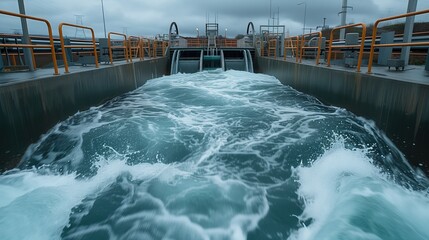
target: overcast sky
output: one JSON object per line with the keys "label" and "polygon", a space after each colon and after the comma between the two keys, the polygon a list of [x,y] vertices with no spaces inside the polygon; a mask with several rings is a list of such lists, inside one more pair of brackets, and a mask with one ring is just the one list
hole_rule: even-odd
{"label": "overcast sky", "polygon": [[[301,34],[304,20],[305,5],[306,5],[306,28],[315,28],[323,24],[323,18],[326,18],[326,24],[330,26],[339,26],[342,0],[191,0],[104,0],[104,4],[107,32],[125,32],[130,35],[151,37],[159,34],[168,33],[170,24],[174,21],[178,24],[180,35],[189,36],[197,36],[196,28],[200,29],[200,35],[204,35],[205,22],[209,15],[211,23],[215,21],[216,14],[221,36],[225,34],[225,28],[228,38],[246,32],[248,22],[253,21],[257,32],[259,32],[259,26],[267,24],[270,17],[270,1],[276,22],[279,15],[279,25],[284,25],[291,36]],[[26,14],[49,20],[52,24],[54,35],[58,35],[58,26],[59,22],[76,23],[76,15],[82,15],[82,24],[94,28],[97,37],[104,37],[101,4],[101,0],[25,0]],[[379,18],[405,13],[407,9],[408,0],[348,0],[348,5],[354,8],[348,10],[347,23],[354,23],[361,22],[372,23]],[[19,19],[0,15],[0,32],[6,33],[19,32],[21,28]],[[0,0],[0,9],[18,13],[18,0]],[[44,34],[45,28],[40,24],[33,23],[29,23],[30,33]],[[429,0],[419,0],[417,10],[429,9]],[[82,32],[71,29],[65,29],[65,34],[69,36],[82,36]],[[416,21],[429,21],[429,13],[421,17],[417,18]],[[298,5],[301,1],[306,3]]]}

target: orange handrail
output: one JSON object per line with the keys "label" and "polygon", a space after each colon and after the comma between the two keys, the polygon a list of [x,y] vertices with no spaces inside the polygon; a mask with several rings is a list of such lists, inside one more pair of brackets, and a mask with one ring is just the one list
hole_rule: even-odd
{"label": "orange handrail", "polygon": [[156,58],[157,56],[158,58],[158,48],[161,47],[162,54],[160,55],[163,56],[164,54],[164,42],[160,40],[155,40],[157,39],[153,40],[153,46],[152,44],[153,48],[153,52],[152,56]]}
{"label": "orange handrail", "polygon": [[260,46],[260,55],[263,56],[264,56],[265,52],[264,51],[264,46],[265,48],[263,39],[261,39],[259,40]]}
{"label": "orange handrail", "polygon": [[[112,49],[115,48],[120,49],[124,49],[125,53],[125,58],[128,63],[129,61],[127,43],[127,36],[124,34],[113,32],[109,32],[108,35],[108,40],[109,58],[112,65],[113,63],[113,58]],[[111,35],[115,35],[124,37],[123,46],[111,46]]]}
{"label": "orange handrail", "polygon": [[[65,73],[69,73],[68,66],[67,58],[65,49],[68,48],[92,48],[94,52],[94,57],[96,68],[100,67],[99,66],[98,62],[97,49],[95,37],[95,34],[92,28],[84,26],[66,23],[60,23],[58,27],[62,52],[63,62],[64,60]],[[92,37],[92,45],[68,45],[66,46],[64,42],[63,30],[63,26],[67,26],[76,28],[87,29],[91,31]]]}
{"label": "orange handrail", "polygon": [[190,47],[200,47],[200,39],[198,38],[190,38],[188,39],[187,40],[187,46]]}
{"label": "orange handrail", "polygon": [[137,58],[138,56],[140,60],[143,60],[142,53],[143,48],[142,47],[142,41],[140,37],[134,36],[129,36],[128,39],[128,43],[130,60],[132,63],[133,56],[133,52],[135,49],[136,55]]}
{"label": "orange handrail", "polygon": [[267,56],[270,57],[271,57],[271,51],[273,51],[273,57],[276,58],[277,56],[277,39],[275,38],[268,40],[268,49]]}
{"label": "orange handrail", "polygon": [[156,58],[158,54],[157,54],[156,50],[158,47],[158,40],[153,40],[152,45],[152,57],[155,57]]}
{"label": "orange handrail", "polygon": [[150,39],[141,38],[143,39],[141,39],[142,43],[142,56],[144,60],[145,56],[145,49],[147,49],[148,53],[148,57],[151,57],[150,44]]}
{"label": "orange handrail", "polygon": [[[300,47],[301,45],[299,62],[302,63],[302,58],[304,54],[304,50],[307,49],[317,49],[316,60],[316,65],[320,64],[319,63],[321,50],[322,38],[322,32],[312,32],[314,33],[310,33],[302,35],[301,36],[301,42]],[[305,43],[305,38],[308,37],[314,36],[315,34],[318,38],[318,42],[316,47],[307,46],[306,48]]]}
{"label": "orange handrail", "polygon": [[[299,56],[299,36],[293,36],[295,37],[291,37],[285,38],[284,43],[284,60],[286,60],[287,56],[287,49],[292,49],[292,55],[294,50],[295,50],[295,54],[296,62],[298,62]],[[294,47],[294,43],[295,41],[295,45]],[[295,38],[297,39],[294,39]]]}
{"label": "orange handrail", "polygon": [[342,29],[350,28],[358,26],[361,26],[362,28],[361,44],[359,45],[337,45],[333,46],[333,41],[330,41],[329,46],[329,48],[327,60],[327,66],[330,67],[330,63],[332,51],[333,48],[351,48],[360,47],[358,58],[358,62],[356,70],[358,72],[360,72],[360,68],[362,63],[364,46],[365,41],[364,40],[366,36],[366,24],[362,23],[357,23],[355,24],[354,24],[342,26],[337,27],[332,29],[330,35],[330,39],[333,39],[334,31]]}
{"label": "orange handrail", "polygon": [[372,64],[374,55],[374,51],[375,47],[392,47],[417,46],[425,46],[429,45],[429,42],[408,43],[404,43],[382,44],[375,44],[376,38],[377,30],[379,23],[387,21],[405,17],[419,15],[427,13],[429,13],[429,9],[428,9],[420,11],[408,13],[379,19],[374,23],[372,36],[372,40],[370,50],[370,54],[368,62],[368,72],[370,75],[372,68]]}
{"label": "orange handrail", "polygon": [[168,47],[168,41],[163,41],[162,44],[162,56],[165,56],[166,54],[166,50]]}
{"label": "orange handrail", "polygon": [[[27,15],[14,13],[1,10],[0,9],[0,14],[2,14],[12,16],[29,19],[37,21],[44,22],[47,26],[50,44],[49,45],[45,45],[27,44],[0,44],[0,46],[7,47],[13,47],[32,48],[30,49],[37,48],[50,48],[51,52],[52,60],[54,68],[54,75],[59,75],[58,67],[56,59],[56,55],[55,50],[53,38],[51,25],[49,21],[45,19],[29,16]],[[32,60],[34,63],[34,55],[33,53]]]}

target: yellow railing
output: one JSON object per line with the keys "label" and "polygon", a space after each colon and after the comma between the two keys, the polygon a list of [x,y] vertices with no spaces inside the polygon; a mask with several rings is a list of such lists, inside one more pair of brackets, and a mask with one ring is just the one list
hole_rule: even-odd
{"label": "yellow railing", "polygon": [[293,57],[294,55],[297,63],[299,60],[299,36],[293,36],[295,37],[291,37],[285,38],[284,43],[284,60],[286,60],[287,56],[287,50],[290,49]]}
{"label": "yellow railing", "polygon": [[337,48],[355,48],[359,47],[359,51],[358,60],[356,71],[360,73],[360,69],[362,62],[365,41],[364,40],[366,36],[366,25],[363,23],[356,23],[358,24],[354,24],[337,27],[331,30],[330,37],[330,39],[333,39],[334,33],[336,31],[342,29],[352,28],[355,27],[360,26],[362,27],[361,44],[353,45],[337,45],[333,46],[333,41],[330,41],[329,45],[329,49],[327,59],[327,66],[330,67],[330,63],[332,51],[332,49]]}
{"label": "yellow railing", "polygon": [[200,47],[200,39],[198,38],[189,38],[191,39],[187,39],[187,47]]}
{"label": "yellow railing", "polygon": [[414,46],[429,46],[429,42],[425,42],[405,43],[401,43],[379,44],[375,44],[376,40],[377,29],[379,24],[379,23],[391,20],[402,18],[429,13],[429,9],[428,9],[426,10],[425,10],[403,14],[395,16],[379,19],[374,23],[373,27],[372,40],[371,45],[370,54],[368,62],[368,73],[371,73],[375,47],[395,47]]}
{"label": "yellow railing", "polygon": [[259,41],[260,52],[260,56],[264,56],[265,52],[264,50],[265,46],[264,45],[264,41],[263,38],[259,39],[257,42],[257,46]]}
{"label": "yellow railing", "polygon": [[277,39],[275,38],[268,40],[268,49],[267,56],[269,57],[273,56],[275,59],[277,56]]}
{"label": "yellow railing", "polygon": [[[62,55],[64,63],[65,73],[69,73],[68,66],[66,50],[66,48],[81,48],[79,49],[85,48],[89,48],[93,49],[94,59],[96,67],[97,69],[99,66],[98,62],[97,49],[95,35],[93,29],[89,27],[78,25],[66,23],[60,23],[58,27],[62,52]],[[92,45],[65,45],[64,41],[63,30],[63,26],[67,26],[77,28],[90,30],[91,31],[92,39]]]}
{"label": "yellow railing", "polygon": [[157,55],[158,41],[158,40],[153,40],[152,43],[152,57],[155,57],[156,59]]}
{"label": "yellow railing", "polygon": [[151,52],[150,48],[151,42],[150,44],[150,39],[141,38],[143,39],[141,39],[142,51],[142,56],[144,60],[145,56],[145,51],[146,49],[148,53],[148,57],[151,57]]}
{"label": "yellow railing", "polygon": [[[109,32],[108,35],[108,40],[109,58],[112,65],[113,63],[113,56],[112,49],[123,49],[124,51],[124,55],[127,62],[129,62],[128,52],[127,41],[127,36],[124,34],[113,32]],[[112,46],[111,41],[111,35],[121,36],[124,37],[123,44],[122,46]]]}
{"label": "yellow railing", "polygon": [[202,46],[200,44],[200,38],[189,38],[191,39],[187,39],[187,47],[198,47]]}
{"label": "yellow railing", "polygon": [[[300,54],[299,61],[301,64],[303,56],[305,52],[305,49],[316,50],[316,58],[315,56],[316,61],[316,65],[320,64],[319,63],[321,51],[322,39],[322,32],[312,32],[314,33],[310,33],[302,35],[301,36],[301,43],[299,44],[300,48]],[[306,38],[311,37],[313,36],[318,38],[317,46],[306,46]]]}
{"label": "yellow railing", "polygon": [[142,41],[140,37],[134,36],[129,36],[128,39],[128,43],[130,60],[132,63],[132,59],[137,57],[141,60],[143,60],[143,50]]}
{"label": "yellow railing", "polygon": [[168,47],[169,46],[167,41],[162,41],[162,56],[164,57],[166,54],[166,50]]}
{"label": "yellow railing", "polygon": [[224,46],[227,47],[237,47],[237,40],[235,39],[226,39],[225,37],[224,42]]}
{"label": "yellow railing", "polygon": [[152,57],[165,56],[166,50],[168,46],[168,42],[167,41],[157,40],[153,40],[152,45]]}
{"label": "yellow railing", "polygon": [[[6,11],[0,10],[0,14],[2,14],[12,16],[29,19],[37,21],[44,22],[47,26],[49,38],[49,45],[31,44],[32,43],[26,44],[0,44],[0,47],[16,47],[29,48],[32,50],[35,48],[50,48],[51,52],[52,60],[54,68],[54,75],[58,75],[59,74],[58,67],[56,59],[56,55],[55,51],[53,38],[51,25],[49,21],[45,19],[30,16],[26,15],[9,12]],[[33,51],[31,51],[32,53],[32,60],[35,66],[35,59]]]}

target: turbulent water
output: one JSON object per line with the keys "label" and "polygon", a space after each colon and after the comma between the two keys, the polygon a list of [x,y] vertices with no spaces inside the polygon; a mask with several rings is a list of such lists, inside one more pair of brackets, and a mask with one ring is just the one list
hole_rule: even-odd
{"label": "turbulent water", "polygon": [[102,105],[77,114],[58,124],[29,147],[18,168],[0,175],[0,239],[245,239],[423,239],[429,239],[429,180],[411,167],[395,147],[372,122],[358,117],[343,109],[322,104],[314,98],[282,85],[274,77],[235,71],[213,71],[193,74],[181,74],[150,80],[142,87]]}

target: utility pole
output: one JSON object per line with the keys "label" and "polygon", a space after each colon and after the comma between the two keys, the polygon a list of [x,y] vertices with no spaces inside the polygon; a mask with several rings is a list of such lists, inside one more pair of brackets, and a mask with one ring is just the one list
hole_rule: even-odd
{"label": "utility pole", "polygon": [[[27,22],[26,18],[21,18],[22,34],[23,32],[22,43],[25,44],[31,44],[29,36]],[[24,53],[25,63],[29,66],[29,70],[32,71],[36,70],[35,69],[33,64],[31,50],[28,48],[23,48]],[[18,0],[19,10],[20,14],[21,14],[25,15],[25,10],[24,1],[22,0]]]}
{"label": "utility pole", "polygon": [[[342,0],[342,11],[338,13],[341,14],[341,26],[345,26],[346,25],[346,21],[347,11],[348,8],[353,9],[353,7],[347,5],[347,0]],[[340,39],[345,39],[345,29],[340,29]]]}
{"label": "utility pole", "polygon": [[[406,17],[405,27],[404,31],[403,42],[407,43],[411,42],[412,38],[414,22],[415,16],[408,16],[410,17]],[[402,47],[400,59],[404,60],[405,66],[407,66],[409,61],[410,50],[410,46]],[[414,12],[416,11],[417,7],[417,0],[409,0],[407,11],[407,13]]]}
{"label": "utility pole", "polygon": [[303,30],[303,35],[305,34],[306,16],[307,6],[306,2],[302,2],[300,3],[299,3],[296,5],[300,5],[304,4],[304,15]]}
{"label": "utility pole", "polygon": [[103,23],[104,27],[104,34],[105,38],[107,38],[106,31],[105,15],[104,10],[104,5],[103,0],[101,0],[102,8]]}

